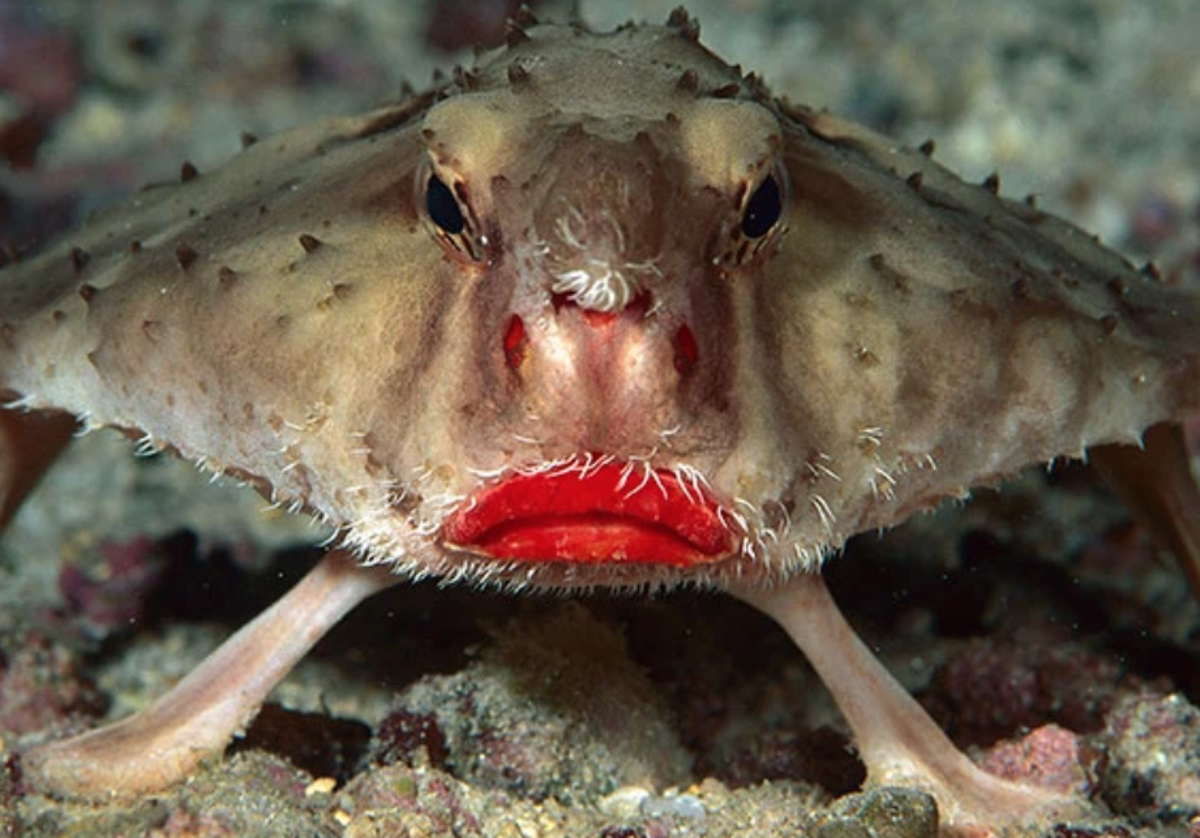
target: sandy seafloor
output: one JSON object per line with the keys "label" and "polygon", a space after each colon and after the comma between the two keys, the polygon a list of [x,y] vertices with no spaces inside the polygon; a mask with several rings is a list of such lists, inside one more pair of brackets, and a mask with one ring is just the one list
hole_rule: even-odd
{"label": "sandy seafloor", "polygon": [[[46,836],[588,836],[594,838],[760,835],[928,835],[932,824],[923,800],[885,793],[838,800],[860,781],[841,721],[801,657],[767,620],[721,597],[519,599],[418,585],[387,594],[352,617],[289,678],[242,744],[179,788],[134,801],[96,805],[58,802],[28,791],[20,774],[20,751],[57,732],[81,729],[137,709],[285,588],[316,555],[302,548],[322,533],[263,509],[257,495],[210,483],[191,466],[160,457],[135,461],[122,438],[97,432],[77,443],[0,542],[0,835]],[[831,568],[832,585],[855,625],[956,739],[982,758],[995,740],[1025,738],[1026,751],[992,750],[989,757],[1029,774],[1062,755],[1056,776],[1097,800],[1095,819],[1044,830],[1053,836],[1200,835],[1200,614],[1180,576],[1084,469],[1064,467],[1030,474],[969,504],[857,542]],[[975,181],[998,169],[1006,194],[1029,193],[1141,260],[1154,253],[1165,270],[1196,274],[1200,220],[1200,4],[1182,0],[969,2],[898,0],[707,1],[690,4],[711,49],[764,75],[777,92],[860,119],[913,145],[935,137],[938,159]],[[266,134],[324,113],[351,112],[394,95],[404,77],[423,87],[432,68],[469,59],[433,50],[427,33],[432,4],[356,0],[0,2],[0,127],[28,112],[31,66],[55,69],[61,90],[35,94],[55,103],[32,166],[0,177],[0,240],[17,238],[151,180],[174,179],[184,158],[206,171],[237,150],[240,131]],[[586,17],[601,28],[629,17],[662,21],[673,2],[582,3]],[[36,59],[20,58],[20,45],[37,44]]]}

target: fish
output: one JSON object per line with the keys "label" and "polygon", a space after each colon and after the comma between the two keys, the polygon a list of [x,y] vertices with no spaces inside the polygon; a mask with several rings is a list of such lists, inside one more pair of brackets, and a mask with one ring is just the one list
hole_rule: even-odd
{"label": "fish", "polygon": [[854,635],[821,582],[819,566],[854,534],[890,527],[1032,464],[1088,456],[1109,470],[1196,578],[1199,526],[1178,511],[1198,507],[1179,425],[1200,413],[1200,292],[1134,266],[1081,231],[1026,202],[1003,199],[994,181],[968,185],[932,159],[847,120],[783,100],[700,45],[697,23],[680,10],[664,26],[630,25],[605,33],[518,17],[503,46],[435,88],[354,116],[329,118],[253,144],[223,167],[144,191],[0,274],[0,523],[8,518],[77,428],[116,427],[146,450],[169,451],[255,487],[274,503],[322,520],[336,532],[328,554],[298,585],[151,706],[120,723],[24,753],[29,782],[65,797],[146,794],[183,780],[249,722],[268,692],[329,628],[364,599],[403,581],[432,578],[514,591],[661,590],[684,585],[725,591],[775,618],[814,665],[847,718],[871,783],[910,785],[933,794],[945,825],[1004,824],[1088,812],[1087,801],[989,776],[963,756]]}

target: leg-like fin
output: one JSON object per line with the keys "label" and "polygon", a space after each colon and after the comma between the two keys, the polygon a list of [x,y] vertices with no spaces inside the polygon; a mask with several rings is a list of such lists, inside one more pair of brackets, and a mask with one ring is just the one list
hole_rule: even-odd
{"label": "leg-like fin", "polygon": [[1142,448],[1125,445],[1100,446],[1089,450],[1089,458],[1105,475],[1139,522],[1148,529],[1161,546],[1175,554],[1181,563],[1196,597],[1200,600],[1200,489],[1190,467],[1190,458],[1183,425],[1159,423],[1145,432]]}
{"label": "leg-like fin", "polygon": [[34,412],[0,409],[0,532],[3,530],[25,497],[33,488],[43,473],[69,442],[76,428],[75,419],[66,413],[38,411]]}
{"label": "leg-like fin", "polygon": [[815,668],[848,721],[872,786],[895,785],[920,788],[936,798],[943,828],[1000,828],[1086,814],[1086,803],[1050,790],[1011,782],[983,772],[963,754],[865,646],[842,616],[819,574],[801,574],[781,585],[769,589],[747,587],[730,592],[772,617],[790,635]]}
{"label": "leg-like fin", "polygon": [[186,777],[202,760],[220,755],[229,741],[254,717],[269,692],[326,632],[361,601],[401,580],[385,567],[362,568],[343,550],[328,553],[290,592],[230,638],[177,685],[140,712],[113,725],[36,748],[23,757],[25,776],[38,788],[59,796],[94,798],[156,792]]}

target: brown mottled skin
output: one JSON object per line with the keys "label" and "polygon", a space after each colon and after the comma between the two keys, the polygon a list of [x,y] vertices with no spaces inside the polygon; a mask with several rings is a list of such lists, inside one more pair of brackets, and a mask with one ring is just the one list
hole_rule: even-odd
{"label": "brown mottled skin", "polygon": [[[859,531],[882,528],[1032,464],[1114,443],[1137,443],[1146,428],[1200,414],[1200,290],[1164,285],[1064,222],[960,180],[929,159],[849,122],[785,103],[696,44],[694,24],[677,15],[667,27],[625,27],[607,35],[548,25],[529,29],[446,88],[360,116],[326,120],[253,145],[221,169],[143,192],[40,255],[0,273],[0,387],[13,409],[68,411],[88,427],[109,425],[254,484],[273,499],[331,521],[354,554],[411,578],[428,575],[522,587],[662,586],[690,582],[725,588],[779,618],[823,672],[817,647],[846,628],[837,616],[804,617],[797,601],[824,608],[818,561]],[[503,561],[447,540],[442,525],[480,489],[513,474],[586,467],[595,456],[626,464],[636,480],[649,466],[693,478],[721,507],[732,550],[687,568],[660,564]],[[835,692],[854,728],[873,780],[907,780],[934,790],[949,824],[1030,818],[1031,805],[1066,813],[1074,803],[983,779],[977,795],[950,768],[895,769],[890,754],[935,736],[877,672],[859,660],[850,694]],[[31,774],[58,792],[83,795],[154,788],[186,774],[199,756],[151,777],[87,780],[88,746],[30,753]],[[770,177],[782,191],[782,216],[759,236],[742,231],[748,201]],[[623,276],[632,299],[609,305],[564,286],[562,276],[580,269],[591,292],[606,269]],[[431,174],[451,188],[466,226],[442,231],[426,210]],[[20,500],[15,475],[37,470],[0,445],[0,500]],[[899,714],[919,733],[876,732],[869,720]],[[247,698],[221,731],[236,729],[257,707]],[[514,352],[504,343],[515,314],[526,330]],[[388,576],[349,596],[346,606],[392,582]],[[682,326],[695,337],[695,358],[686,357]],[[369,574],[339,564],[330,578]],[[274,654],[256,638],[253,655]]]}

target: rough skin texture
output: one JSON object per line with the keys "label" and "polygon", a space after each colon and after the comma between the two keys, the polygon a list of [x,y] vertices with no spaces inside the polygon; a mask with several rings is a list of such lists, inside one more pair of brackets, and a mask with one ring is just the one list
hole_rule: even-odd
{"label": "rough skin texture", "polygon": [[[513,472],[588,466],[590,454],[696,476],[726,508],[743,554],[690,574],[697,582],[785,575],[808,568],[854,533],[886,526],[1024,467],[1104,443],[1133,442],[1154,422],[1185,419],[1200,407],[1198,295],[1146,276],[1068,225],[958,180],[930,160],[840,119],[781,105],[678,30],[636,26],[597,37],[545,26],[446,89],[357,117],[329,120],[253,145],[225,168],[153,190],[3,274],[0,379],[19,407],[66,409],[93,426],[110,425],[261,486],[272,499],[331,521],[371,562],[392,562],[404,573],[567,587],[688,581],[678,569],[498,564],[442,548],[436,535],[446,516],[486,483]],[[586,320],[587,304],[556,288],[564,273],[597,267],[623,275],[648,302],[624,307],[602,335]],[[785,201],[781,217],[764,235],[748,241],[738,228],[750,194],[769,176],[777,180]],[[467,228],[455,237],[440,233],[426,215],[426,189],[431,173],[456,190]],[[701,348],[694,368],[676,370],[674,336],[686,325]],[[504,351],[504,335],[515,315],[527,325],[527,353],[514,365]]]}
{"label": "rough skin texture", "polygon": [[[423,100],[265,142],[228,168],[147,197],[129,216],[116,215],[8,275],[3,381],[25,407],[62,407],[268,487],[273,497],[347,527],[347,543],[409,572],[552,586],[633,585],[783,576],[810,566],[854,532],[897,523],[922,508],[1033,463],[1102,443],[1133,440],[1147,425],[1196,412],[1196,295],[1139,273],[1068,226],[959,182],[916,153],[895,153],[884,140],[854,125],[773,102],[751,81],[731,97],[721,86],[739,77],[693,49],[683,23],[680,37],[637,28],[611,36],[604,49],[539,28],[531,46],[565,84],[544,96],[503,56],[426,114]],[[594,452],[691,476],[724,504],[742,549],[727,561],[694,570],[500,566],[437,544],[439,525],[478,487],[511,471],[587,470]],[[614,363],[561,369],[559,349],[591,340],[586,312],[604,308],[569,284],[571,250],[588,237],[652,300],[619,321],[603,347]],[[427,171],[457,186],[468,227],[449,248],[419,222]],[[769,176],[784,184],[785,216],[745,252],[737,228],[746,200]],[[514,312],[532,327],[527,351],[514,361],[500,339]],[[681,325],[700,336],[699,361],[670,365]],[[510,136],[514,124],[537,138],[517,157],[489,131]],[[357,339],[334,357],[319,350],[348,321]],[[646,170],[664,174],[645,194],[627,195]],[[647,375],[629,375],[619,362],[649,356]],[[246,171],[263,179],[253,200],[240,191]],[[629,87],[656,83],[659,95],[631,98]],[[558,181],[537,177],[547,162],[565,171]],[[246,225],[270,215],[247,248]],[[561,222],[582,206],[583,229]],[[394,180],[352,174],[398,170]],[[704,71],[685,84],[687,62]],[[667,215],[680,230],[652,224]],[[403,278],[380,268],[407,265]],[[559,210],[544,194],[567,196]]]}

